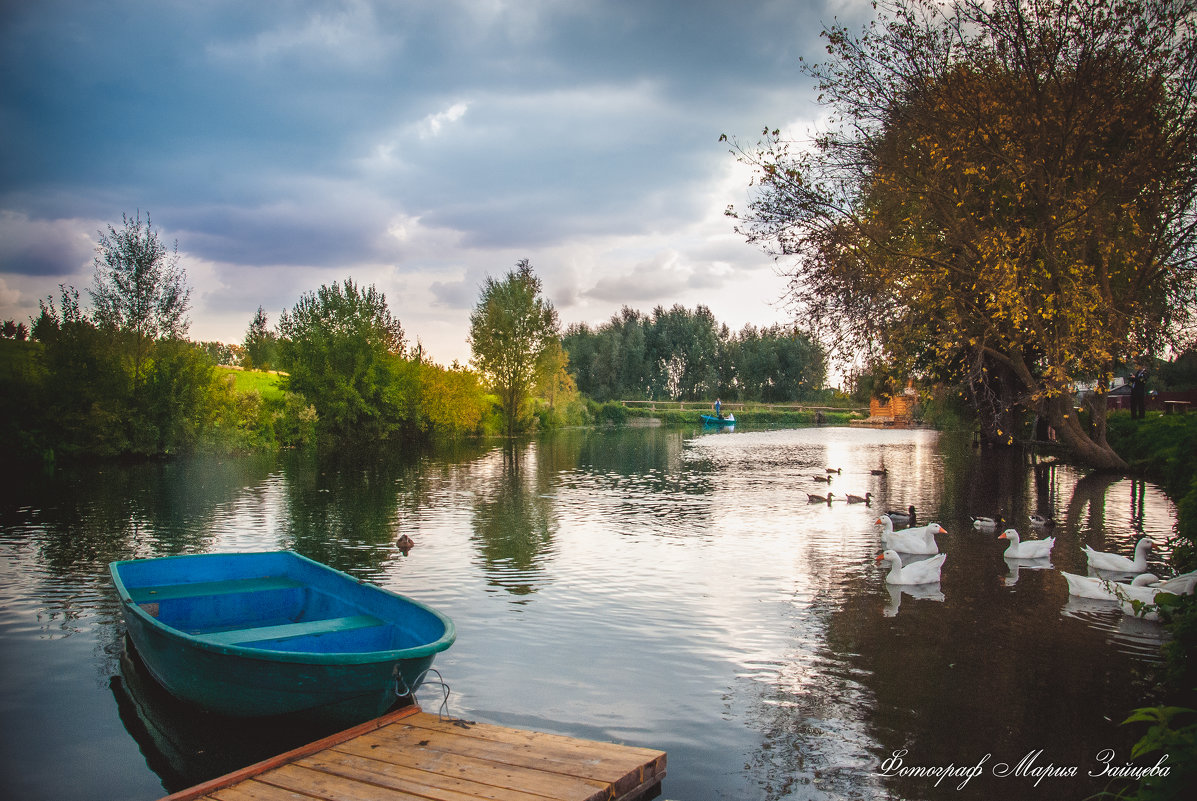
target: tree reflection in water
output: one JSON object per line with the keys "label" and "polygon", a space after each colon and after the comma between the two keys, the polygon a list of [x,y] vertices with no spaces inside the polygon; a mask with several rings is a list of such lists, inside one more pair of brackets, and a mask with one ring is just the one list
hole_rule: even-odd
{"label": "tree reflection in water", "polygon": [[535,592],[546,573],[558,524],[552,499],[552,474],[537,470],[537,446],[533,443],[520,444],[512,442],[493,452],[472,471],[477,483],[472,512],[472,540],[490,586],[501,589],[513,595],[522,596]]}

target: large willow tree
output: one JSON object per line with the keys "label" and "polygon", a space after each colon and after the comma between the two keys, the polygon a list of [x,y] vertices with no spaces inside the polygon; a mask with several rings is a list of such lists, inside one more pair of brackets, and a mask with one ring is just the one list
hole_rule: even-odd
{"label": "large willow tree", "polygon": [[[1197,196],[1197,61],[1195,0],[955,0],[898,0],[880,4],[880,19],[857,36],[839,27],[826,31],[829,61],[808,67],[833,115],[831,123],[808,144],[784,140],[780,131],[767,131],[757,146],[734,151],[756,169],[755,192],[745,212],[730,211],[749,240],[794,263],[789,293],[798,319],[842,357],[866,354],[915,373],[959,380],[998,415],[1018,405],[1043,415],[1079,456],[1098,468],[1125,466],[1105,441],[1104,387],[1117,369],[1139,357],[1192,343],[1197,277],[1194,272],[1195,200]],[[1098,382],[1091,428],[1082,425],[1072,407],[1074,384],[1082,379]],[[997,422],[990,432],[1009,437],[1009,423]]]}

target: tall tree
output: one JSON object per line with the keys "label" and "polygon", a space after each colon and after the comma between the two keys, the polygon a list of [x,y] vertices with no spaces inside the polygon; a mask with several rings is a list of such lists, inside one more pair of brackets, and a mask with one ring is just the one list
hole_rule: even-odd
{"label": "tall tree", "polygon": [[186,316],[190,292],[185,271],[180,267],[177,243],[169,250],[152,227],[149,213],[143,222],[139,213],[131,220],[123,214],[121,230],[109,225],[106,232],[100,231],[94,262],[93,287],[89,290],[93,303],[92,318],[99,328],[125,333],[132,337],[131,354],[134,387],[140,386],[151,344],[158,339],[182,339],[185,335],[189,324]]}
{"label": "tall tree", "polygon": [[318,431],[324,441],[347,442],[378,442],[402,430],[411,389],[398,380],[395,362],[404,352],[404,334],[399,321],[391,314],[385,296],[373,286],[361,287],[348,278],[341,284],[323,285],[315,292],[305,293],[291,310],[283,312],[279,321],[281,365],[288,371],[287,388],[304,395],[316,410]]}
{"label": "tall tree", "polygon": [[584,324],[571,325],[562,340],[580,391],[599,401],[618,399],[641,399],[649,397],[649,388],[651,383],[647,339],[650,323],[644,314],[625,306],[606,323],[593,330]]}
{"label": "tall tree", "polygon": [[255,369],[264,370],[269,370],[274,361],[278,338],[276,333],[269,329],[267,316],[263,309],[260,305],[248,329],[243,344],[244,366]]}
{"label": "tall tree", "polygon": [[541,284],[528,259],[521,259],[501,282],[488,275],[483,285],[480,300],[471,315],[469,339],[472,349],[474,366],[499,397],[508,436],[516,433],[527,421],[531,393],[546,362],[542,357],[546,350],[560,339],[558,317],[552,303],[541,296]]}
{"label": "tall tree", "polygon": [[748,325],[728,341],[728,350],[733,354],[735,385],[725,392],[725,396],[774,403],[803,399],[822,386],[826,378],[826,369],[823,351],[808,338],[786,330],[776,325],[760,330]]}
{"label": "tall tree", "polygon": [[1100,391],[1092,407],[1094,427],[1083,427],[1072,408],[1073,387],[1079,378],[1108,381],[1116,367],[1144,353],[1192,341],[1197,282],[1193,266],[1197,229],[1197,44],[1194,0],[1147,0],[1137,3],[1096,0],[892,0],[879,24],[854,37],[840,27],[826,32],[830,62],[808,68],[839,122],[801,149],[769,130],[758,147],[735,151],[758,169],[759,186],[739,229],[778,256],[795,258],[790,291],[796,315],[840,354],[881,354],[908,371],[939,377],[953,374],[992,410],[994,436],[1008,436],[1011,406],[1030,408],[1049,420],[1075,453],[1097,467],[1124,467],[1104,438],[1105,403]]}
{"label": "tall tree", "polygon": [[709,398],[715,394],[719,386],[718,364],[720,347],[719,328],[710,309],[700,304],[693,312],[676,303],[669,311],[659,306],[653,311],[647,338],[647,351],[652,369],[652,385],[655,396],[672,399],[695,400]]}

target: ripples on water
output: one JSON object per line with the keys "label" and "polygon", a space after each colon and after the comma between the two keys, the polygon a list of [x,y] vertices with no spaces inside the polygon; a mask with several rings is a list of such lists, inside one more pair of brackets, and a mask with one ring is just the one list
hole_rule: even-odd
{"label": "ripples on water", "polygon": [[[983,452],[932,432],[835,429],[758,432],[570,432],[518,448],[479,448],[381,463],[320,463],[297,456],[86,471],[19,488],[0,510],[0,632],[5,640],[5,714],[44,722],[20,744],[6,734],[7,771],[27,798],[155,798],[164,758],[126,732],[114,708],[124,696],[117,611],[105,567],[113,559],[187,552],[289,548],[444,609],[458,624],[458,642],[435,663],[452,687],[451,711],[473,719],[662,748],[670,753],[666,798],[983,798],[1024,793],[1025,785],[976,781],[964,790],[878,776],[880,760],[904,747],[918,764],[974,763],[985,754],[1013,761],[1040,747],[1057,763],[1088,764],[1101,747],[1127,750],[1136,737],[1114,724],[1142,700],[1161,640],[1159,626],[1126,618],[1113,606],[1069,600],[1059,569],[1085,573],[1081,544],[1128,554],[1141,533],[1164,546],[1176,515],[1170,501],[1150,483],[1095,476],[1059,464],[1027,468],[1017,454]],[[949,530],[938,542],[949,555],[940,586],[889,588],[875,563],[878,512],[911,505]],[[1028,537],[1027,514],[1052,513],[1058,522],[1051,568],[1006,563],[996,534],[973,530],[970,516],[1001,513]],[[807,504],[808,492],[826,493],[825,468],[833,468],[832,493],[874,494],[873,505]],[[162,776],[171,791],[213,766]],[[93,770],[83,759],[99,742],[108,756]],[[417,542],[406,556],[392,544],[402,532]],[[61,776],[61,758],[78,756],[72,777]],[[1086,783],[1054,797],[1082,797],[1095,789]],[[1151,565],[1161,571],[1166,552],[1159,548]]]}

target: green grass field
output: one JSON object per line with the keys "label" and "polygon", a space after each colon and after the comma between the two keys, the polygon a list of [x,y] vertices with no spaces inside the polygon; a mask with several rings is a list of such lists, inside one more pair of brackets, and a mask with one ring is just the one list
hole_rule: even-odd
{"label": "green grass field", "polygon": [[280,384],[280,377],[278,373],[235,369],[227,367],[216,367],[219,375],[232,375],[234,382],[234,388],[239,392],[258,391],[264,399],[282,399],[283,393]]}

